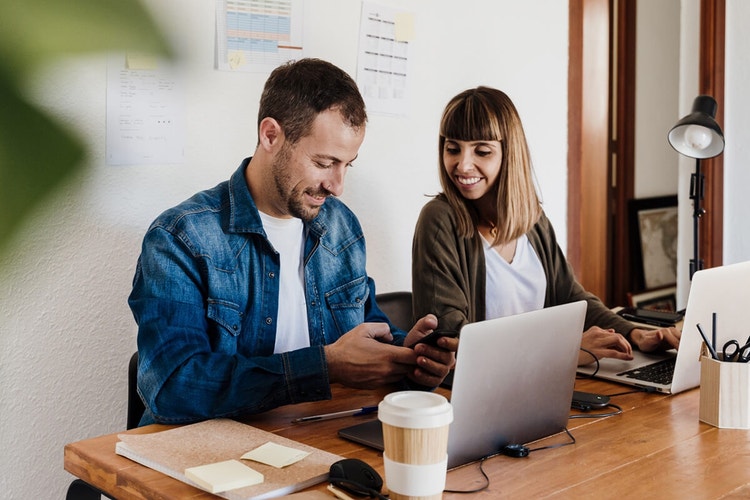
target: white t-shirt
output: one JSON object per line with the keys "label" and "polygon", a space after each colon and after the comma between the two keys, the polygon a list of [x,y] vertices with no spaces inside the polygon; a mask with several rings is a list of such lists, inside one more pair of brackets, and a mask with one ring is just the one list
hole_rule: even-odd
{"label": "white t-shirt", "polygon": [[517,241],[515,254],[511,263],[507,262],[498,252],[492,249],[489,242],[482,238],[486,264],[486,292],[485,296],[486,312],[486,319],[491,319],[513,315],[544,308],[544,304],[547,281],[542,264],[527,237],[523,235]]}
{"label": "white t-shirt", "polygon": [[304,248],[304,225],[299,218],[279,219],[260,212],[260,216],[268,239],[280,256],[278,311],[274,353],[287,352],[310,346],[305,295],[303,256]]}

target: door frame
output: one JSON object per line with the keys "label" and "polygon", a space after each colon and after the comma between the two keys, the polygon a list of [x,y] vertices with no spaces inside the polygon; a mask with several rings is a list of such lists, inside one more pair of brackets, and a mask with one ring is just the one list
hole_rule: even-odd
{"label": "door frame", "polygon": [[[628,202],[634,195],[635,24],[636,0],[569,0],[568,179],[568,236],[567,257],[580,283],[610,306],[625,305],[627,291],[633,291],[633,272],[629,250]],[[724,80],[725,0],[700,0],[699,92],[713,95],[718,104],[717,123],[723,124]],[[723,237],[723,156],[702,162],[706,174],[704,206],[707,212],[700,227],[700,249],[706,268],[722,265]]]}

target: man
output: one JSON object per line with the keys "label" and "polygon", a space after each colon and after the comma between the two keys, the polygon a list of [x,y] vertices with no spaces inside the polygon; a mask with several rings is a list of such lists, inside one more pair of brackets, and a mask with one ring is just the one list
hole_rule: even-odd
{"label": "man", "polygon": [[458,340],[442,339],[438,348],[422,345],[406,348],[438,325],[433,314],[420,319],[408,335],[392,326],[375,302],[375,286],[365,269],[365,240],[357,218],[337,197],[342,193],[345,171],[356,158],[365,134],[366,117],[365,105],[354,81],[335,65],[316,59],[305,59],[274,69],[262,92],[258,120],[258,141],[254,156],[245,160],[229,180],[197,195],[158,216],[145,235],[129,303],[138,324],[139,373],[138,388],[147,408],[141,423],[181,423],[262,412],[286,404],[330,398],[332,382],[364,388],[401,381],[431,388],[439,384],[454,363]]}

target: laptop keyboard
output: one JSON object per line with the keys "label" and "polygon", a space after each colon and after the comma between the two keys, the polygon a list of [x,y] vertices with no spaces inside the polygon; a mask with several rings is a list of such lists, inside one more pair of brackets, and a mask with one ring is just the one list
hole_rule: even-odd
{"label": "laptop keyboard", "polygon": [[660,361],[641,367],[623,372],[617,375],[638,380],[660,384],[667,385],[671,384],[674,371],[676,358],[671,358]]}

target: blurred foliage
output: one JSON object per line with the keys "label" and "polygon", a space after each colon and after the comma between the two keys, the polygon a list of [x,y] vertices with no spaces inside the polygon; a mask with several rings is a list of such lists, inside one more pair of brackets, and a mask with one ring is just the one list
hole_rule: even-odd
{"label": "blurred foliage", "polygon": [[6,244],[12,234],[36,205],[68,176],[85,165],[86,154],[83,142],[59,120],[53,118],[26,96],[23,89],[41,66],[73,56],[129,50],[170,57],[170,48],[150,14],[138,0],[0,0],[0,128],[0,250]]}

